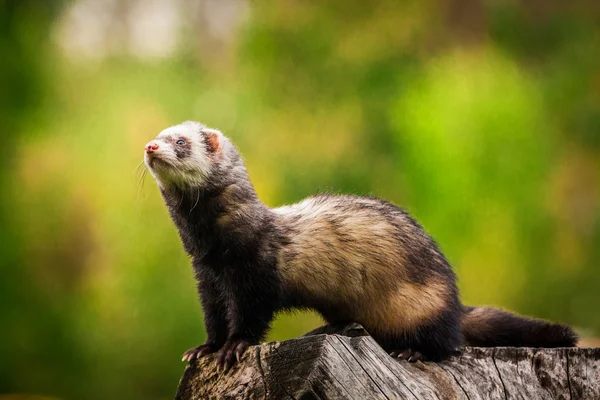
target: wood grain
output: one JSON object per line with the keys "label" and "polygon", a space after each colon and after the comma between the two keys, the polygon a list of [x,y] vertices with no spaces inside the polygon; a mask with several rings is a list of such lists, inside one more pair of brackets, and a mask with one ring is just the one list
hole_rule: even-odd
{"label": "wood grain", "polygon": [[226,372],[217,372],[213,355],[187,365],[176,395],[176,400],[219,399],[397,399],[465,399],[469,400],[484,399],[600,399],[600,348],[570,348],[548,349],[518,348],[465,348],[460,355],[440,363],[424,362],[410,363],[391,358],[358,324],[337,327],[322,327],[300,338],[279,342],[266,343],[249,348],[240,362]]}

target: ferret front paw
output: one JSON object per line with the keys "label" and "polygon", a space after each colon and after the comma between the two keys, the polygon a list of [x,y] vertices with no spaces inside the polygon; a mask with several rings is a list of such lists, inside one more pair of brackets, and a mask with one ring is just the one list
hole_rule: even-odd
{"label": "ferret front paw", "polygon": [[217,346],[211,343],[207,343],[190,349],[184,353],[182,361],[192,362],[194,359],[198,359],[212,353],[214,353],[220,349]]}
{"label": "ferret front paw", "polygon": [[238,363],[246,350],[250,345],[250,342],[244,339],[237,338],[233,339],[229,339],[221,349],[219,350],[216,361],[218,370],[225,370],[232,366],[237,359]]}

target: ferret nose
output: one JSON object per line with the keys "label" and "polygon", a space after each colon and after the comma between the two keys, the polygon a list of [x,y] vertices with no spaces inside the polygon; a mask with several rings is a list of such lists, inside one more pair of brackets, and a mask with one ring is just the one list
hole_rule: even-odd
{"label": "ferret nose", "polygon": [[156,142],[152,141],[145,146],[145,150],[147,153],[151,153],[155,151],[159,148],[159,146]]}

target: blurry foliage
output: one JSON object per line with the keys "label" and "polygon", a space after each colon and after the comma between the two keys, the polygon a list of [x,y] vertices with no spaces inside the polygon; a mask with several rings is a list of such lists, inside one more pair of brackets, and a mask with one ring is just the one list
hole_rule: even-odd
{"label": "blurry foliage", "polygon": [[[0,124],[4,130],[0,161],[0,268],[0,318],[4,322],[0,340],[0,392],[37,394],[67,398],[171,398],[183,368],[177,356],[203,341],[202,320],[189,263],[151,178],[140,183],[135,173],[145,143],[166,126],[193,118],[223,130],[238,144],[261,199],[272,206],[293,202],[318,190],[377,195],[408,208],[439,243],[458,272],[463,298],[467,304],[493,304],[537,316],[568,322],[589,333],[599,332],[600,230],[600,7],[592,2],[564,5],[560,1],[521,3],[509,2],[378,1],[368,8],[364,2],[316,2],[304,1],[252,3],[249,19],[237,35],[229,52],[216,53],[217,46],[200,46],[188,36],[176,54],[167,60],[145,60],[123,55],[89,61],[67,58],[50,38],[63,9],[61,3],[0,0]],[[313,313],[279,317],[268,339],[295,337],[320,323]]]}

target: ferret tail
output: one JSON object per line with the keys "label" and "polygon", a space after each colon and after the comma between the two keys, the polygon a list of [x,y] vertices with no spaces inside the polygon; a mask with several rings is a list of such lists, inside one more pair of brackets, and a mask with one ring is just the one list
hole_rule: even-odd
{"label": "ferret tail", "polygon": [[462,329],[467,345],[482,347],[506,346],[525,347],[571,347],[576,346],[578,338],[573,329],[566,325],[520,316],[516,314],[497,309],[482,307],[471,307],[463,306]]}

